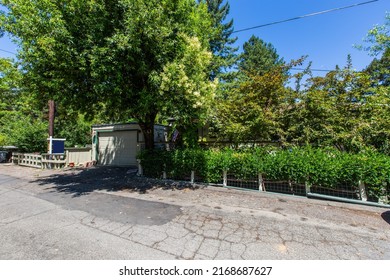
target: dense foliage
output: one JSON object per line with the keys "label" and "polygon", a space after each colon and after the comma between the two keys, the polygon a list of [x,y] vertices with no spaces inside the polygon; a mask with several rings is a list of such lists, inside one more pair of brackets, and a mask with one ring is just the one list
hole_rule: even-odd
{"label": "dense foliage", "polygon": [[13,61],[8,59],[0,59],[0,146],[15,145],[22,151],[35,152],[42,152],[46,150],[47,126],[43,120],[43,114],[34,107],[34,100],[30,97],[18,86],[21,79],[21,75]]}
{"label": "dense foliage", "polygon": [[[239,74],[233,85],[217,97],[216,109],[210,119],[212,136],[219,141],[229,142],[237,146],[242,143],[276,142],[282,145],[311,145],[317,147],[335,147],[341,151],[354,152],[364,151],[367,147],[390,155],[390,106],[389,65],[389,33],[390,21],[388,16],[386,24],[382,26],[377,26],[370,31],[367,41],[371,45],[365,48],[372,54],[378,55],[364,71],[354,71],[352,58],[348,55],[345,67],[337,67],[323,76],[314,76],[310,69],[310,62],[306,69],[292,75],[290,70],[306,62],[304,57],[289,63],[284,62],[272,45],[253,36],[246,42],[238,64]],[[295,88],[292,86],[295,79]]]}
{"label": "dense foliage", "polygon": [[248,73],[252,75],[263,75],[273,70],[274,67],[283,65],[284,63],[283,59],[279,57],[278,53],[274,46],[270,43],[265,42],[261,39],[253,35],[248,41],[244,43],[243,48],[243,52],[240,54],[239,59],[238,66],[243,75],[245,75]]}
{"label": "dense foliage", "polygon": [[357,154],[342,152],[336,149],[329,148],[321,149],[309,147],[282,149],[271,147],[261,148],[248,148],[236,150],[228,149],[205,150],[197,149],[189,149],[169,151],[157,150],[152,152],[144,151],[138,155],[146,175],[160,178],[164,170],[167,174],[168,178],[183,179],[189,176],[190,172],[193,171],[200,176],[203,182],[220,183],[224,170],[240,179],[256,178],[259,173],[267,180],[280,180],[303,184],[307,183],[311,185],[335,189],[345,186],[358,186],[360,182],[364,182],[368,191],[369,196],[377,198],[384,195],[387,187],[387,194],[390,194],[390,157],[373,151],[367,151]]}
{"label": "dense foliage", "polygon": [[216,85],[209,77],[210,64],[213,58],[208,45],[215,32],[205,3],[198,4],[193,0],[152,1],[134,0],[97,0],[79,1],[69,0],[63,1],[41,0],[2,0],[0,3],[6,8],[0,17],[0,29],[10,34],[19,47],[18,57],[23,77],[23,85],[45,106],[50,98],[72,110],[93,116],[102,110],[113,121],[123,122],[132,117],[138,121],[145,137],[145,145],[149,150],[154,148],[153,127],[158,116],[162,119],[174,116],[182,127],[192,126],[194,119],[202,120],[207,113]]}
{"label": "dense foliage", "polygon": [[[384,26],[377,26],[370,30],[364,48],[371,54],[376,56],[366,70],[358,72],[354,70],[351,57],[347,58],[346,67],[338,67],[323,76],[316,77],[310,71],[310,63],[306,70],[293,75],[291,69],[305,62],[303,58],[287,63],[272,45],[253,35],[243,46],[243,52],[236,60],[232,20],[228,20],[229,3],[222,0],[176,0],[172,1],[114,0],[61,1],[47,0],[0,0],[3,9],[0,13],[0,36],[8,34],[18,45],[17,61],[2,59],[0,63],[0,145],[16,145],[23,151],[36,152],[45,150],[47,123],[47,101],[53,98],[57,103],[56,136],[68,139],[67,146],[88,144],[91,140],[90,127],[93,122],[125,122],[130,119],[139,122],[145,136],[146,148],[153,149],[153,124],[158,120],[164,123],[170,116],[175,119],[174,128],[180,132],[181,143],[190,146],[197,146],[196,131],[207,120],[216,140],[228,142],[232,147],[255,146],[260,142],[273,142],[280,146],[311,146],[316,148],[295,148],[270,152],[266,149],[238,150],[203,150],[148,151],[139,155],[147,173],[159,177],[164,170],[171,177],[181,178],[193,170],[207,182],[219,181],[223,170],[228,170],[243,179],[262,173],[267,179],[286,180],[335,188],[341,184],[356,186],[359,181],[365,181],[371,195],[380,196],[384,184],[389,184],[390,125],[389,44],[390,16]],[[186,135],[193,141],[183,141]],[[291,86],[295,77],[296,87]]]}
{"label": "dense foliage", "polygon": [[210,79],[218,78],[219,80],[226,81],[230,81],[234,76],[229,69],[234,66],[237,61],[237,57],[236,52],[238,48],[233,46],[237,39],[236,37],[232,38],[232,34],[234,30],[233,25],[233,19],[228,20],[227,18],[230,10],[229,2],[222,0],[198,0],[199,3],[204,3],[208,6],[208,11],[211,17],[212,25],[215,31],[209,41],[210,45],[210,49],[213,54],[213,60],[211,64]]}

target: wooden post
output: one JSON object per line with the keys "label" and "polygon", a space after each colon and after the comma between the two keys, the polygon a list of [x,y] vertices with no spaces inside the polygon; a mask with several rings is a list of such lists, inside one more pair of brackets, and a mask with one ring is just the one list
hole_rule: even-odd
{"label": "wooden post", "polygon": [[364,182],[360,181],[359,182],[359,189],[360,197],[362,201],[367,201],[367,194],[365,189],[365,185]]}
{"label": "wooden post", "polygon": [[195,178],[195,172],[193,171],[191,171],[191,184],[194,184]]}
{"label": "wooden post", "polygon": [[265,191],[263,179],[261,172],[260,174],[259,172],[258,177],[258,183],[259,191]]}
{"label": "wooden post", "polygon": [[138,171],[137,175],[140,176],[144,175],[143,174],[143,170],[142,168],[141,161],[140,160],[137,160],[138,164]]}
{"label": "wooden post", "polygon": [[69,150],[66,150],[65,153],[65,166],[66,168],[69,164]]}
{"label": "wooden post", "polygon": [[306,196],[309,192],[310,193],[311,184],[310,184],[307,182],[305,182]]}
{"label": "wooden post", "polygon": [[227,172],[225,169],[223,172],[223,187],[226,187],[227,185]]}
{"label": "wooden post", "polygon": [[54,129],[55,111],[55,105],[54,100],[49,100],[48,104],[49,106],[49,137],[52,136],[54,136]]}
{"label": "wooden post", "polygon": [[166,168],[167,170],[166,165],[167,164],[162,165],[164,166],[163,177],[164,180],[167,179]]}
{"label": "wooden post", "polygon": [[381,190],[382,194],[381,195],[378,199],[378,203],[381,204],[388,204],[389,202],[386,189],[386,183],[383,183],[382,186]]}

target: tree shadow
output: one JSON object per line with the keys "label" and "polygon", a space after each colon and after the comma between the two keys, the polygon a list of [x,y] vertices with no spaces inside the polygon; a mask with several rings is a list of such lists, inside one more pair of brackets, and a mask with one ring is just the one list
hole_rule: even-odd
{"label": "tree shadow", "polygon": [[390,211],[386,211],[385,213],[384,211],[381,215],[381,216],[385,222],[386,221],[390,226]]}
{"label": "tree shadow", "polygon": [[70,194],[75,197],[85,195],[98,190],[102,190],[112,192],[124,190],[131,192],[137,192],[143,194],[152,189],[161,188],[165,190],[180,189],[188,188],[191,189],[197,189],[201,187],[198,185],[194,185],[189,182],[180,182],[169,180],[160,180],[136,176],[137,168],[97,166],[86,169],[72,169],[53,175],[43,177],[33,181],[39,185],[46,187],[45,190]]}

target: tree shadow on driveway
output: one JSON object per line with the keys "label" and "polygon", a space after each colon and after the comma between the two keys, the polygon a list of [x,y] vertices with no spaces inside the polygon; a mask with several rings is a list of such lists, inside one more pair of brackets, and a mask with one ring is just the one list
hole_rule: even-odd
{"label": "tree shadow on driveway", "polygon": [[158,188],[167,189],[175,189],[188,188],[195,189],[200,187],[192,185],[188,182],[179,182],[168,180],[164,180],[152,179],[144,177],[140,177],[136,175],[136,169],[132,169],[123,167],[112,167],[101,166],[85,169],[72,169],[45,177],[43,177],[33,181],[41,186],[46,186],[46,190],[53,190],[75,196],[80,196],[99,190],[111,191],[113,192],[122,190],[126,190],[131,192],[146,193],[148,190]]}
{"label": "tree shadow on driveway", "polygon": [[[91,217],[97,217],[124,224],[153,225],[162,225],[168,223],[182,213],[179,206],[155,201],[147,201],[124,196],[111,195],[95,192],[102,191],[114,192],[122,190],[130,192],[146,193],[149,190],[156,188],[171,189],[176,187],[166,181],[145,178],[136,176],[135,169],[116,167],[92,167],[87,169],[74,169],[54,171],[48,176],[36,179],[33,183],[41,186],[43,190],[37,194],[38,198],[48,201],[65,209],[77,210],[89,213]],[[96,227],[94,219],[90,220],[83,220],[87,225]]]}
{"label": "tree shadow on driveway", "polygon": [[385,222],[386,221],[390,226],[390,211],[386,211],[385,213],[384,211],[381,215],[381,216]]}

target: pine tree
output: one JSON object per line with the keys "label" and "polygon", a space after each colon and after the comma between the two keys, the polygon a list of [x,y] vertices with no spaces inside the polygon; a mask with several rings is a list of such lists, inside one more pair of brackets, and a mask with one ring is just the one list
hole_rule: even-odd
{"label": "pine tree", "polygon": [[253,35],[248,41],[244,43],[243,48],[243,52],[240,56],[238,65],[241,72],[245,75],[249,73],[259,75],[263,75],[269,71],[274,67],[284,64],[284,60],[279,57],[276,50],[272,44],[264,42],[263,40]]}
{"label": "pine tree", "polygon": [[234,30],[233,25],[233,18],[227,21],[227,17],[230,11],[230,6],[228,2],[223,0],[199,0],[199,3],[206,3],[210,14],[213,21],[213,25],[215,32],[210,40],[210,48],[214,56],[214,60],[212,68],[210,72],[210,79],[213,80],[217,77],[222,80],[230,80],[232,75],[229,71],[237,61],[237,55],[234,53],[239,49],[233,46],[237,39],[236,37],[231,37]]}

